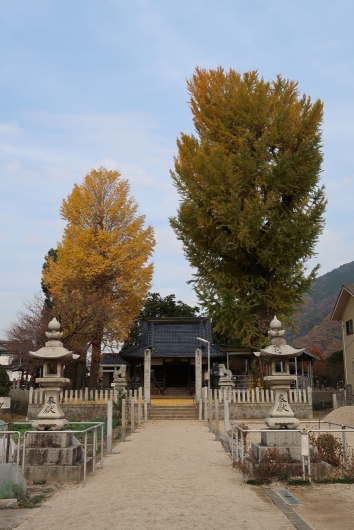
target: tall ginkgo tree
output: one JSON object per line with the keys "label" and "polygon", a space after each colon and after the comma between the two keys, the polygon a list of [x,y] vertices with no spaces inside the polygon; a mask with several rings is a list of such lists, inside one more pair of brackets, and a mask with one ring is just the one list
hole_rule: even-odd
{"label": "tall ginkgo tree", "polygon": [[63,202],[61,208],[61,216],[67,222],[62,239],[58,246],[55,260],[47,256],[46,265],[43,270],[43,283],[55,299],[67,298],[68,293],[77,300],[78,312],[82,313],[84,300],[94,299],[95,309],[93,319],[88,326],[92,351],[92,355],[89,387],[96,387],[101,355],[101,345],[103,340],[121,341],[143,305],[151,285],[153,270],[153,265],[150,260],[155,243],[152,226],[145,226],[145,215],[138,215],[138,204],[129,194],[130,190],[128,181],[122,178],[119,172],[101,167],[88,173],[81,185],[75,184],[73,191]]}
{"label": "tall ginkgo tree", "polygon": [[201,304],[212,318],[215,330],[229,336],[235,335],[245,345],[258,348],[264,343],[269,323],[275,314],[289,325],[293,324],[293,316],[304,295],[310,288],[316,276],[317,267],[308,271],[306,262],[315,255],[315,246],[323,229],[326,198],[320,181],[322,158],[321,130],[323,117],[323,105],[320,100],[312,101],[310,97],[300,93],[296,82],[278,77],[273,81],[266,81],[255,71],[241,74],[231,69],[227,72],[222,67],[212,70],[197,68],[188,85],[195,135],[182,134],[177,143],[178,151],[172,176],[180,197],[180,205],[176,216],[171,219],[171,224],[184,247],[185,254],[196,271],[193,282]]}

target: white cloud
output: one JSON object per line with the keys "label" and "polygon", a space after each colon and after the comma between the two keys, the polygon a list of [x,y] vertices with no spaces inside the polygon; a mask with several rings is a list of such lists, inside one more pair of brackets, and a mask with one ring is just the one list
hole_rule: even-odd
{"label": "white cloud", "polygon": [[0,123],[0,135],[7,136],[18,136],[22,134],[23,130],[17,125],[19,124],[5,123]]}

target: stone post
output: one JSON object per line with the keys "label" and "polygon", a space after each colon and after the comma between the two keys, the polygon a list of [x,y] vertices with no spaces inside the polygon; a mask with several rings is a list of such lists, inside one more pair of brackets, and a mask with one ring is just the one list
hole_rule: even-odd
{"label": "stone post", "polygon": [[210,389],[208,393],[208,404],[209,428],[209,432],[212,432],[212,390]]}
{"label": "stone post", "polygon": [[219,441],[219,405],[217,397],[215,400],[215,441]]}
{"label": "stone post", "polygon": [[207,387],[203,387],[203,392],[204,410],[204,419],[205,427],[207,427],[208,416],[207,409],[208,406],[207,401]]}
{"label": "stone post", "polygon": [[138,427],[141,427],[142,411],[142,389],[143,388],[139,387],[138,392]]}
{"label": "stone post", "polygon": [[112,429],[113,409],[113,401],[109,400],[107,404],[107,453],[112,453]]}
{"label": "stone post", "polygon": [[313,402],[312,397],[312,389],[309,385],[307,388],[308,402],[308,403],[312,405]]}
{"label": "stone post", "polygon": [[131,433],[134,433],[135,431],[135,398],[133,394],[131,397]]}
{"label": "stone post", "polygon": [[144,400],[146,404],[150,404],[151,400],[151,389],[150,391],[151,385],[151,350],[147,348],[144,352]]}
{"label": "stone post", "polygon": [[227,399],[225,399],[224,402],[224,429],[226,435],[229,430],[229,403]]}
{"label": "stone post", "polygon": [[337,409],[338,407],[337,397],[336,393],[333,393],[332,395],[333,409]]}
{"label": "stone post", "polygon": [[121,429],[121,438],[122,442],[125,442],[126,432],[126,400],[124,399],[122,399],[122,410]]}
{"label": "stone post", "polygon": [[197,404],[201,398],[202,388],[202,352],[200,349],[196,349],[195,354],[195,398]]}

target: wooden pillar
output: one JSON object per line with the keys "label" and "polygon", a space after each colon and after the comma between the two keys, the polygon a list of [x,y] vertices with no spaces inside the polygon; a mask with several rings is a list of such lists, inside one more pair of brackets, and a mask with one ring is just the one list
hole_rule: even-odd
{"label": "wooden pillar", "polygon": [[162,370],[163,384],[163,394],[165,393],[166,387],[166,373],[165,358],[163,358],[163,366]]}
{"label": "wooden pillar", "polygon": [[134,362],[133,378],[134,383],[136,383],[137,368],[137,364],[135,363]]}
{"label": "wooden pillar", "polygon": [[190,396],[191,394],[191,381],[190,364],[190,360],[188,357],[188,390]]}

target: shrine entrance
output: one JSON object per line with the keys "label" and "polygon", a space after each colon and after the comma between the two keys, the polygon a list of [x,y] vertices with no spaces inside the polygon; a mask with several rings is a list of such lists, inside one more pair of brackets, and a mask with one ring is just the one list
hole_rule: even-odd
{"label": "shrine entrance", "polygon": [[176,361],[170,362],[165,363],[165,388],[174,387],[189,387],[190,381],[190,367],[189,363],[180,362]]}

